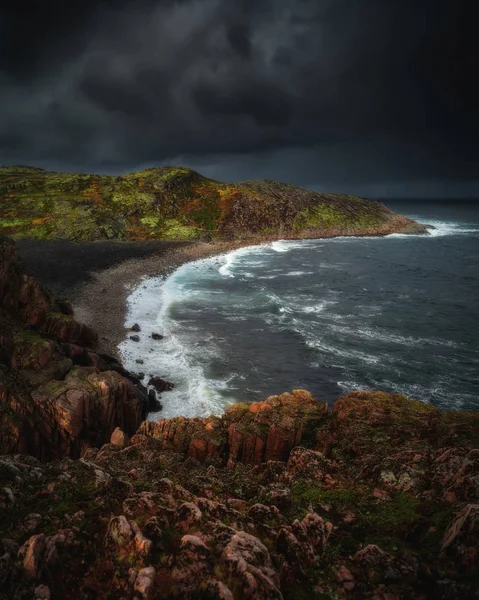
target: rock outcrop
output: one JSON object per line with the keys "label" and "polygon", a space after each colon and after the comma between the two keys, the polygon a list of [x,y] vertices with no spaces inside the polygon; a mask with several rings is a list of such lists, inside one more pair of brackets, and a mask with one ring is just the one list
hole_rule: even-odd
{"label": "rock outcrop", "polygon": [[228,409],[221,418],[214,417],[187,419],[183,417],[143,422],[137,433],[141,436],[151,437],[160,442],[162,449],[171,449],[201,461],[217,459],[226,462],[230,469],[240,462],[244,464],[259,464],[272,460],[287,460],[291,450],[303,441],[310,440],[316,428],[327,412],[327,407],[313,398],[306,390],[294,390],[293,392],[269,397],[265,402],[237,404]]}
{"label": "rock outcrop", "polygon": [[108,439],[115,428],[120,427],[129,435],[133,434],[146,414],[147,408],[145,390],[132,381],[117,362],[96,352],[98,343],[97,334],[90,328],[76,321],[67,302],[57,301],[33,279],[25,274],[12,243],[7,240],[0,240],[0,453],[27,453],[43,460],[67,456],[78,457],[89,447],[102,445]]}
{"label": "rock outcrop", "polygon": [[42,463],[31,457],[17,455],[0,457],[0,508],[15,516],[0,521],[0,598],[34,597],[40,589],[54,597],[241,600],[245,599],[350,598],[459,600],[478,597],[478,539],[479,414],[441,411],[405,397],[378,392],[354,392],[339,399],[331,413],[305,391],[294,391],[258,403],[233,405],[221,418],[164,420],[143,423],[131,440],[119,427],[101,448],[89,448],[82,459]]}

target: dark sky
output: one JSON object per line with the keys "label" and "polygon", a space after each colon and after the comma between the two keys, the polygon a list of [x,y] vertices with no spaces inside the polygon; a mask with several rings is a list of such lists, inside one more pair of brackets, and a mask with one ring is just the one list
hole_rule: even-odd
{"label": "dark sky", "polygon": [[0,163],[34,165],[52,169],[119,173],[147,166],[182,163],[219,179],[275,178],[313,188],[375,196],[479,196],[479,65],[477,12],[473,2],[433,0],[122,0],[69,2],[62,0],[19,0],[0,10]]}

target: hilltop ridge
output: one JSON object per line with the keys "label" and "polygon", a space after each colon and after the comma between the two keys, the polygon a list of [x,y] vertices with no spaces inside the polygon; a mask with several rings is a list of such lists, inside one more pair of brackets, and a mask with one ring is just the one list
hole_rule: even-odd
{"label": "hilltop ridge", "polygon": [[427,233],[424,226],[394,213],[381,203],[353,196],[310,191],[281,182],[266,180],[226,183],[207,178],[189,168],[172,166],[156,167],[118,176],[58,173],[27,166],[0,167],[0,234],[19,239],[60,239],[78,241],[90,241],[110,239],[143,241],[148,239],[183,240],[260,240],[286,238],[328,237],[338,235],[382,235],[395,232]]}

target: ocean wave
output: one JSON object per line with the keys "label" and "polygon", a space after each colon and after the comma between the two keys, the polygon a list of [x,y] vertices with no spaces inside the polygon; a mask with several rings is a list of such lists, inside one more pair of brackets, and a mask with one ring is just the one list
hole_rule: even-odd
{"label": "ocean wave", "polygon": [[314,339],[309,339],[305,340],[308,347],[333,355],[348,359],[358,360],[370,364],[380,364],[383,360],[378,356],[357,350],[351,349],[347,350],[334,345],[329,344],[322,340]]}
{"label": "ocean wave", "polygon": [[359,327],[350,327],[335,325],[330,325],[330,329],[337,332],[342,333],[348,336],[358,337],[375,341],[380,341],[388,344],[392,343],[410,346],[415,346],[422,347],[426,345],[430,345],[452,347],[457,347],[458,344],[449,340],[443,340],[436,338],[417,338],[410,336],[403,336],[396,333],[379,331],[377,328]]}
{"label": "ocean wave", "polygon": [[315,273],[312,271],[291,271],[293,272],[284,273],[285,276],[301,276],[312,275]]}
{"label": "ocean wave", "polygon": [[[475,228],[470,228],[470,226],[464,223],[459,222],[435,220],[436,219],[427,219],[427,223],[435,228],[428,230],[429,235],[417,234],[410,234],[396,233],[385,236],[388,238],[402,238],[419,237],[425,239],[449,236],[466,235],[472,233],[478,233],[479,229]],[[420,221],[423,219],[418,216],[411,216],[410,218]]]}

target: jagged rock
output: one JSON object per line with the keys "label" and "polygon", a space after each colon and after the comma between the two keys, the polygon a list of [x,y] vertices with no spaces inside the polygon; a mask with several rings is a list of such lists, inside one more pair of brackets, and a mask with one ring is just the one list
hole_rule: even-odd
{"label": "jagged rock", "polygon": [[11,572],[11,555],[7,552],[0,556],[0,589],[6,582]]}
{"label": "jagged rock", "polygon": [[156,412],[161,411],[163,407],[160,401],[158,400],[156,391],[153,389],[149,389],[148,392],[148,406],[149,412]]}
{"label": "jagged rock", "polygon": [[34,591],[35,595],[35,600],[50,600],[51,596],[51,593],[49,587],[43,584],[37,586]]}
{"label": "jagged rock", "polygon": [[141,330],[140,324],[136,323],[131,327],[131,331],[138,332],[142,331]]}
{"label": "jagged rock", "polygon": [[244,598],[259,599],[282,599],[283,597],[279,589],[279,574],[274,570],[268,550],[258,538],[241,531],[235,534],[222,553],[222,563],[228,574],[228,580],[239,582],[240,588],[239,595]]}
{"label": "jagged rock", "polygon": [[90,446],[100,445],[108,439],[116,426],[120,426],[127,434],[132,435],[146,415],[147,408],[145,391],[126,378],[127,374],[115,359],[94,353],[98,337],[92,329],[77,322],[71,315],[60,312],[52,296],[34,280],[25,275],[12,243],[0,239],[0,321],[8,321],[7,335],[0,334],[5,343],[0,352],[7,369],[0,373],[0,404],[3,408],[0,432],[0,454],[29,453],[43,460],[49,460],[67,455],[78,457]]}
{"label": "jagged rock", "polygon": [[325,474],[331,472],[335,467],[334,462],[328,459],[320,452],[311,450],[301,447],[297,447],[292,450],[289,456],[287,464],[287,475],[291,478],[308,475],[308,478],[322,480]]}
{"label": "jagged rock", "polygon": [[114,541],[118,546],[122,547],[127,545],[133,539],[134,535],[129,522],[124,515],[120,515],[120,516],[112,518],[108,526],[108,530],[106,536],[106,540],[110,539]]}
{"label": "jagged rock", "polygon": [[222,582],[215,579],[210,579],[205,583],[204,590],[204,598],[208,600],[234,600],[233,594],[229,588]]}
{"label": "jagged rock", "polygon": [[282,579],[292,583],[299,573],[304,574],[308,568],[313,567],[317,560],[318,555],[320,555],[324,552],[330,534],[332,529],[332,524],[325,521],[315,513],[306,515],[301,522],[297,520],[293,522],[291,526],[282,528],[279,532],[276,539],[276,548],[279,554],[281,554],[286,562],[282,565],[281,572]]}
{"label": "jagged rock", "polygon": [[174,388],[174,384],[163,379],[163,378],[156,376],[150,378],[148,382],[148,386],[152,386],[159,392],[170,391]]}
{"label": "jagged rock", "polygon": [[129,438],[124,431],[122,431],[118,426],[113,432],[110,439],[110,443],[119,446],[123,448],[129,445]]}
{"label": "jagged rock", "polygon": [[455,561],[459,563],[464,572],[476,572],[479,567],[479,504],[469,504],[464,507],[456,516],[454,520],[445,533],[442,544],[443,557],[454,557]]}
{"label": "jagged rock", "polygon": [[206,545],[199,537],[192,535],[185,535],[181,538],[179,555],[172,562],[171,576],[174,582],[174,597],[185,599],[197,597],[198,593],[198,585],[208,579],[210,568],[210,551]]}
{"label": "jagged rock", "polygon": [[336,578],[338,581],[346,591],[352,591],[355,587],[355,580],[354,576],[348,568],[344,565],[341,565],[336,569],[335,574]]}
{"label": "jagged rock", "polygon": [[154,567],[150,566],[140,570],[136,578],[134,585],[134,591],[144,600],[152,600],[155,594],[156,584],[155,586],[156,571]]}
{"label": "jagged rock", "polygon": [[228,409],[221,419],[215,417],[187,419],[183,417],[153,422],[143,422],[137,433],[161,440],[163,448],[183,452],[200,461],[211,460],[221,457],[223,449],[227,446],[229,450],[227,464],[232,469],[237,462],[248,464],[258,464],[271,460],[287,460],[291,449],[298,444],[305,435],[309,435],[327,413],[326,406],[314,400],[308,392],[297,390],[292,393],[270,397],[264,402],[249,404],[237,404]]}
{"label": "jagged rock", "polygon": [[0,488],[0,509],[3,510],[10,508],[15,504],[15,497],[11,489],[7,487],[2,487],[4,488]]}
{"label": "jagged rock", "polygon": [[46,537],[42,532],[41,534],[35,535],[29,538],[25,544],[20,549],[18,555],[22,560],[25,573],[27,576],[33,579],[38,578],[41,574],[43,567],[43,558],[46,542]]}
{"label": "jagged rock", "polygon": [[292,448],[300,443],[303,436],[313,429],[327,412],[327,407],[312,398],[310,394],[302,390],[295,390],[290,394],[286,393],[279,396],[272,396],[265,401],[248,405],[234,405],[226,411],[223,420],[228,426],[228,438],[230,449],[228,460],[228,466],[232,467],[238,462],[249,464],[258,464],[270,460],[287,460]]}
{"label": "jagged rock", "polygon": [[181,531],[186,532],[190,531],[195,525],[200,523],[203,515],[201,511],[195,503],[189,502],[185,502],[177,509],[175,516],[175,524]]}

